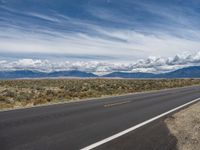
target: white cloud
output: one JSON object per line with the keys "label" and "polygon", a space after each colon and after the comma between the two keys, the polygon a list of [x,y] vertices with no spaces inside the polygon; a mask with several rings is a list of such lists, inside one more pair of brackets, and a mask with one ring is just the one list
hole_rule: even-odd
{"label": "white cloud", "polygon": [[[0,52],[21,52],[52,53],[84,55],[88,54],[92,55],[119,56],[123,59],[129,61],[132,59],[144,58],[151,55],[156,56],[161,56],[168,57],[180,52],[184,51],[188,52],[192,51],[194,52],[200,48],[200,43],[197,41],[193,41],[172,36],[164,34],[161,34],[157,36],[145,34],[138,32],[126,30],[116,30],[110,29],[103,30],[99,28],[96,28],[96,32],[103,36],[99,37],[81,33],[67,34],[63,33],[63,34],[55,32],[49,30],[47,33],[56,36],[50,36],[45,34],[34,32],[31,35],[28,33],[15,30],[0,30],[0,47]],[[5,38],[6,35],[9,38]]]}
{"label": "white cloud", "polygon": [[[144,59],[150,56],[156,57],[145,60],[142,60],[146,62],[137,63],[138,67],[141,65],[158,65],[163,66],[166,62],[166,60],[159,57],[172,57],[176,54],[184,52],[195,52],[199,51],[200,45],[200,30],[194,26],[199,15],[194,11],[187,9],[187,10],[176,7],[168,7],[158,6],[152,3],[146,3],[138,1],[129,1],[128,5],[134,3],[141,7],[136,8],[154,15],[154,17],[160,16],[165,21],[170,23],[165,24],[160,19],[157,23],[150,19],[150,22],[158,27],[156,30],[146,25],[145,22],[140,23],[137,14],[126,15],[123,11],[116,10],[98,7],[99,8],[89,6],[87,13],[99,19],[114,22],[111,26],[107,26],[102,22],[96,22],[92,20],[73,18],[55,11],[42,13],[31,11],[24,12],[5,6],[0,6],[10,14],[10,17],[0,16],[0,18],[5,22],[0,22],[3,26],[0,27],[0,52],[9,52],[16,53],[20,52],[25,53],[31,53],[62,54],[79,55],[112,56],[119,58],[127,63],[134,62],[139,59]],[[102,65],[97,70],[113,70],[109,68],[121,68],[131,68],[128,66],[114,65],[106,66]],[[187,61],[181,55],[181,59],[177,57],[175,61],[167,60],[169,64],[175,62],[180,65],[181,61]],[[190,21],[186,15],[186,12],[193,16]],[[15,14],[19,14],[15,20],[11,19]],[[116,28],[116,26],[121,23],[123,24],[121,28]],[[35,21],[31,22],[32,16]],[[196,58],[198,62],[200,58]]]}
{"label": "white cloud", "polygon": [[48,21],[55,22],[60,22],[59,19],[55,18],[57,17],[53,17],[51,16],[50,18],[50,16],[37,13],[33,12],[30,12],[25,14],[28,15],[32,17],[36,17],[36,18]]}
{"label": "white cloud", "polygon": [[4,60],[0,60],[0,70],[19,70],[26,69],[42,71],[46,72],[66,70],[77,70],[96,73],[97,74],[104,74],[112,72],[120,71],[125,72],[140,72],[159,73],[172,71],[183,67],[200,65],[200,52],[193,54],[188,54],[176,55],[175,57],[171,58],[150,57],[147,59],[143,59],[136,62],[128,63],[111,62],[103,61],[56,61],[41,59],[23,59],[6,61]]}

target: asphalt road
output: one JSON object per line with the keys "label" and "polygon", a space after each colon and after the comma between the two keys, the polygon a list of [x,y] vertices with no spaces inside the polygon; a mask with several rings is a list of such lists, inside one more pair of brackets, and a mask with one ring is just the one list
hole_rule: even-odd
{"label": "asphalt road", "polygon": [[[80,149],[99,141],[124,130],[176,107],[200,97],[200,89],[199,86],[167,90],[149,93],[146,93],[116,97],[92,100],[73,103],[55,105],[26,109],[9,111],[5,112],[0,112],[0,150],[73,150]],[[122,146],[114,149],[123,148],[123,144],[128,144],[123,141],[123,137],[117,138],[117,143]],[[107,149],[106,143],[96,149]],[[109,147],[113,147],[111,142],[109,146]],[[131,145],[129,142],[129,147],[137,145]],[[133,144],[137,144],[135,141]]]}

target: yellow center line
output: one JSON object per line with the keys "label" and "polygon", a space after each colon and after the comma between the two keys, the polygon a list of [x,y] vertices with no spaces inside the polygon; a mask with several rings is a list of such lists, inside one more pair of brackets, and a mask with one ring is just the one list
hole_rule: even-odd
{"label": "yellow center line", "polygon": [[125,101],[123,102],[112,103],[110,104],[105,104],[104,107],[111,107],[125,104],[132,102],[130,101]]}

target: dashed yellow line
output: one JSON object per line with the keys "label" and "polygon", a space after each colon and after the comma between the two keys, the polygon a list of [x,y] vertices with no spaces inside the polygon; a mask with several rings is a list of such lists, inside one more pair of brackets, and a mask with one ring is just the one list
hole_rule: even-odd
{"label": "dashed yellow line", "polygon": [[125,102],[120,102],[108,104],[105,104],[104,107],[107,107],[105,108],[110,107],[126,104],[132,102],[130,101],[123,101]]}

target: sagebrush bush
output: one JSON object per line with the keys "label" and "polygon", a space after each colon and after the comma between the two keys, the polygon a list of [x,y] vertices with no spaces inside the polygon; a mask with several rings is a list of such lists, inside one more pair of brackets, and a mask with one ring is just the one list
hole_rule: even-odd
{"label": "sagebrush bush", "polygon": [[0,81],[0,106],[1,108],[14,106],[16,104],[22,103],[23,105],[30,104],[36,105],[41,104],[52,102],[73,100],[89,98],[105,96],[106,95],[116,95],[130,93],[145,91],[153,90],[157,90],[167,88],[179,87],[200,84],[200,79],[173,79],[145,80],[123,79],[42,79],[40,80],[14,80]]}

